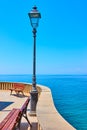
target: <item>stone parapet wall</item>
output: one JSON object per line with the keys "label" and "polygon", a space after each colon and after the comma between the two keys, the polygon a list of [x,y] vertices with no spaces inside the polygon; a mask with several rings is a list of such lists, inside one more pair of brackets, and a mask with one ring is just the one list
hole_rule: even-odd
{"label": "stone parapet wall", "polygon": [[75,130],[75,128],[68,123],[57,111],[54,105],[53,99],[52,97],[51,90],[48,88],[44,86],[40,86],[39,84],[39,87],[41,87],[42,91],[39,98],[37,105],[36,114],[37,112],[38,126],[38,130]]}

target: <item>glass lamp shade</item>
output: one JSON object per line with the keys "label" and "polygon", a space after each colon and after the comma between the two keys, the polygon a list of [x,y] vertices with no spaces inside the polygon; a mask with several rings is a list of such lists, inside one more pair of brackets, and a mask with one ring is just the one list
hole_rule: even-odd
{"label": "glass lamp shade", "polygon": [[34,6],[30,13],[28,13],[30,19],[31,25],[33,28],[37,28],[39,23],[39,19],[41,18],[41,15],[38,11],[36,6]]}

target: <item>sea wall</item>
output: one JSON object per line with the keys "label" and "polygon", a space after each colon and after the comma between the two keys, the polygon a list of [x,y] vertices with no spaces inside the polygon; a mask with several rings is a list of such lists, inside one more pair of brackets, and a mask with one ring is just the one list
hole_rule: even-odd
{"label": "sea wall", "polygon": [[48,88],[44,86],[40,86],[39,84],[39,86],[41,89],[42,90],[37,104],[37,110],[36,108],[37,117],[39,124],[38,126],[38,130],[75,130],[75,128],[70,125],[57,111],[54,105],[54,103],[52,97],[51,90]]}

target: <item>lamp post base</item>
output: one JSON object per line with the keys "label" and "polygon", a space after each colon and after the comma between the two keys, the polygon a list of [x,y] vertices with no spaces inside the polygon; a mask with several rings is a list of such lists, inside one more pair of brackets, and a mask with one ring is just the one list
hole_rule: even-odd
{"label": "lamp post base", "polygon": [[36,111],[31,111],[27,114],[29,114],[29,116],[36,116]]}
{"label": "lamp post base", "polygon": [[30,93],[30,98],[31,96],[30,101],[30,110],[29,115],[32,116],[36,116],[36,107],[38,99],[38,91],[36,90],[34,91],[33,89]]}

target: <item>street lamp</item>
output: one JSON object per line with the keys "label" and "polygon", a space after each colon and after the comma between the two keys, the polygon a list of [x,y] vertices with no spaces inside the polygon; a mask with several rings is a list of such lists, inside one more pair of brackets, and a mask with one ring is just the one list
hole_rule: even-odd
{"label": "street lamp", "polygon": [[41,15],[38,11],[36,6],[34,6],[30,13],[28,13],[30,19],[31,25],[33,29],[32,33],[33,32],[34,41],[33,52],[33,70],[32,85],[32,89],[30,93],[31,97],[30,106],[30,115],[36,115],[36,106],[38,99],[38,92],[36,86],[36,31],[37,33],[36,28],[37,28],[39,23],[39,19],[41,18]]}

